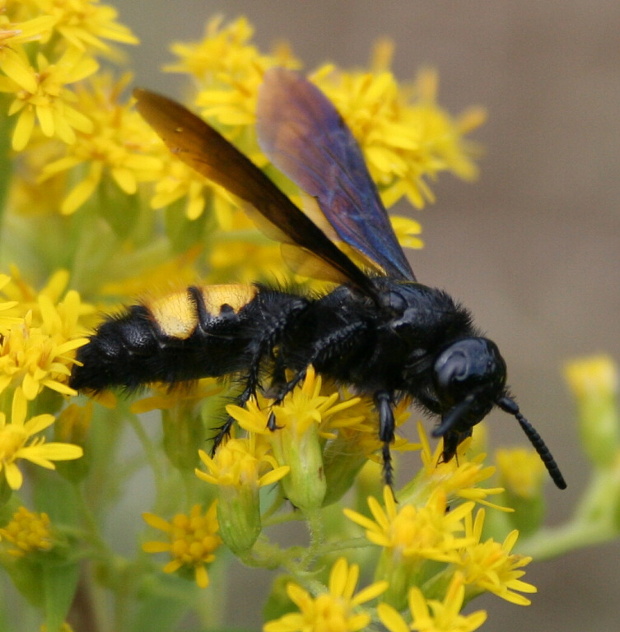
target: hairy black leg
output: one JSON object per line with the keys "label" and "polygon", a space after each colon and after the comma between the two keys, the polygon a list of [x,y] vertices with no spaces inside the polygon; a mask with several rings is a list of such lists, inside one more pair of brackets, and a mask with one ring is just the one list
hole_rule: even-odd
{"label": "hairy black leg", "polygon": [[383,474],[386,485],[392,487],[393,483],[393,471],[392,460],[390,450],[390,444],[393,443],[395,436],[395,420],[393,410],[393,394],[387,391],[377,391],[374,396],[375,404],[379,414],[379,437],[383,444],[382,450],[383,468]]}
{"label": "hairy black leg", "polygon": [[[319,366],[330,362],[331,359],[345,353],[350,343],[368,326],[362,321],[357,321],[332,332],[315,342],[312,352],[308,359],[305,367],[296,372],[292,379],[285,383],[278,391],[272,406],[276,406],[280,405],[288,393],[289,393],[300,383],[305,379],[308,367],[312,365]],[[272,430],[276,430],[275,414],[272,410],[268,420],[268,428]]]}
{"label": "hairy black leg", "polygon": [[[222,443],[230,434],[231,429],[235,421],[230,415],[227,414],[223,422],[220,426],[215,427],[216,433],[212,438],[213,443],[211,448],[210,455],[213,457],[219,447]],[[235,397],[233,403],[241,407],[244,407],[250,398],[256,394],[257,382],[248,380],[243,391],[239,396]]]}
{"label": "hairy black leg", "polygon": [[[306,302],[301,300],[292,305],[287,305],[289,309],[263,315],[261,334],[255,336],[254,342],[249,351],[251,357],[247,371],[243,376],[241,381],[244,386],[243,390],[235,399],[234,403],[243,408],[251,398],[255,396],[257,391],[260,387],[260,378],[265,359],[270,358],[274,361],[274,348],[278,344],[282,334],[289,322],[292,316],[306,308]],[[222,425],[217,429],[217,433],[213,439],[212,456],[221,443],[229,435],[234,420],[228,415]]]}

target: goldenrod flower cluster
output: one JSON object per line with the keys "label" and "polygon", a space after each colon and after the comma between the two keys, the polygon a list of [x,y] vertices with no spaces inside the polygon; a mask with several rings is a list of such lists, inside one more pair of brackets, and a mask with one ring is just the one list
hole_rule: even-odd
{"label": "goldenrod flower cluster", "polygon": [[[222,628],[232,603],[256,620],[262,610],[268,632],[367,630],[463,632],[480,628],[487,615],[481,611],[463,615],[462,607],[486,592],[522,606],[536,588],[522,579],[530,557],[515,551],[519,529],[528,536],[520,550],[550,555],[541,536],[542,507],[540,465],[529,453],[505,451],[498,456],[501,483],[491,481],[496,469],[485,462],[484,448],[467,440],[451,463],[440,463],[441,446],[432,446],[421,424],[415,442],[399,436],[391,449],[409,460],[395,489],[382,489],[376,419],[373,403],[323,379],[309,366],[305,380],[276,407],[262,393],[242,408],[234,403],[235,384],[206,379],[180,389],[157,384],[129,398],[112,392],[80,397],[68,384],[76,352],[102,317],[143,295],[153,299],[198,281],[310,283],[285,271],[278,249],[259,234],[226,191],[196,175],[171,155],[133,108],[130,89],[134,81],[118,46],[139,44],[113,7],[98,0],[5,0],[0,17],[0,565],[24,601],[2,615],[12,630],[67,630],[78,619],[82,629],[136,629],[169,630],[190,617],[196,629]],[[265,53],[253,43],[253,28],[245,18],[209,20],[200,41],[173,44],[174,61],[165,70],[189,76],[189,104],[258,165],[274,173],[258,146],[254,128],[257,91],[268,67],[284,66],[304,71],[333,101],[357,137],[386,206],[406,197],[417,208],[434,199],[429,184],[444,170],[466,179],[475,178],[477,147],[465,136],[484,119],[479,107],[454,118],[437,104],[437,75],[426,70],[409,84],[400,83],[390,70],[391,43],[379,42],[367,70],[346,71],[332,64],[309,71],[285,44]],[[618,533],[617,492],[609,481],[619,462],[614,386],[588,400],[596,389],[574,369],[570,378],[580,399],[586,445],[601,474],[596,483],[616,494],[603,537]],[[234,556],[250,575],[256,567],[278,573],[264,611],[251,595],[241,595],[227,577]],[[394,218],[394,228],[403,246],[420,248],[420,226],[411,219]],[[281,542],[279,524],[302,521],[309,535],[294,544]],[[208,448],[225,414],[235,420],[232,434],[213,455]],[[409,418],[408,402],[401,402],[395,412],[399,428]],[[593,368],[594,382],[612,382],[609,369]],[[576,546],[574,529],[553,545]],[[123,528],[131,535],[119,546],[111,529]],[[277,183],[298,202],[299,194],[283,179]],[[276,422],[266,429],[271,411]]]}

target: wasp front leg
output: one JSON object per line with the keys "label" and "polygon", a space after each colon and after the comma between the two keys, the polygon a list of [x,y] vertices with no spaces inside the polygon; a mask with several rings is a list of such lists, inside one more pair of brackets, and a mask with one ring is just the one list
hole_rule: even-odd
{"label": "wasp front leg", "polygon": [[377,391],[374,396],[375,405],[379,415],[379,438],[382,443],[383,474],[385,483],[392,488],[393,482],[393,469],[390,446],[394,442],[395,436],[394,399],[393,394],[387,391]]}

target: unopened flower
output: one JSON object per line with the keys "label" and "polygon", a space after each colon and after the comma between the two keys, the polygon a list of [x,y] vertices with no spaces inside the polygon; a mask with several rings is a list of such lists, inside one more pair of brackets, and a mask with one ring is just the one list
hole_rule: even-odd
{"label": "unopened flower", "polygon": [[54,544],[54,539],[49,516],[45,513],[37,513],[29,511],[26,507],[20,506],[6,526],[0,529],[0,541],[13,545],[14,548],[8,549],[8,553],[15,557],[23,557],[31,553],[50,550]]}

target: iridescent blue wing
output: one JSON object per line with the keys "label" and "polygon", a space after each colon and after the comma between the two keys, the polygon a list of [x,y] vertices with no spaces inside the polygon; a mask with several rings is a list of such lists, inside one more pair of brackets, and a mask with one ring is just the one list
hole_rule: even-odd
{"label": "iridescent blue wing", "polygon": [[416,280],[397,240],[375,185],[371,178],[356,140],[333,105],[318,88],[294,71],[276,67],[267,72],[259,94],[257,112],[257,128],[260,146],[273,164],[308,194],[316,199],[323,213],[341,240],[378,264],[388,276],[406,280]]}

